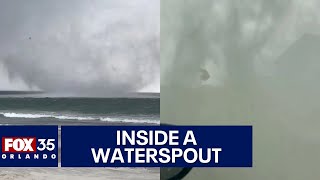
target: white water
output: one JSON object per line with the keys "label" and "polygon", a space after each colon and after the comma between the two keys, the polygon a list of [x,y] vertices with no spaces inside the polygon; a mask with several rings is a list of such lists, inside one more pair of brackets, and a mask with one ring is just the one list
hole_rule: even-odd
{"label": "white water", "polygon": [[64,115],[47,114],[43,113],[44,114],[36,113],[27,113],[7,112],[0,112],[1,115],[8,118],[24,118],[31,119],[48,118],[52,118],[60,120],[77,120],[82,121],[80,120],[87,121],[94,120],[108,122],[115,122],[144,124],[160,124],[160,120],[142,119],[127,118],[117,117],[98,117],[84,116]]}

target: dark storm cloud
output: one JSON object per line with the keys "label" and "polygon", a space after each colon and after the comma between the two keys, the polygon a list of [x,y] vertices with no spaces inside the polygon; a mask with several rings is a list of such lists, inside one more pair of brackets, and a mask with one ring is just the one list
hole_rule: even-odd
{"label": "dark storm cloud", "polygon": [[105,1],[95,0],[80,0],[56,1],[42,0],[16,1],[0,1],[0,59],[1,65],[8,76],[0,78],[0,84],[2,79],[9,78],[13,83],[17,78],[23,81],[30,87],[36,87],[45,91],[77,93],[102,94],[126,91],[136,91],[151,84],[159,84],[159,2],[155,0],[135,0],[131,1],[121,0],[109,0]]}

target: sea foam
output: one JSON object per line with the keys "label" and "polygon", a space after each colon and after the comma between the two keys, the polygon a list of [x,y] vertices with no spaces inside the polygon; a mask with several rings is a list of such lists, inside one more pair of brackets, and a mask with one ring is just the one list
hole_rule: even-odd
{"label": "sea foam", "polygon": [[30,119],[43,118],[53,118],[61,120],[77,120],[81,121],[81,120],[85,121],[94,120],[108,122],[112,122],[131,123],[150,124],[160,124],[160,121],[158,120],[142,119],[134,119],[115,117],[96,117],[84,116],[64,115],[44,114],[36,113],[30,114],[32,113],[26,113],[6,112],[0,112],[1,115],[8,118],[26,118]]}

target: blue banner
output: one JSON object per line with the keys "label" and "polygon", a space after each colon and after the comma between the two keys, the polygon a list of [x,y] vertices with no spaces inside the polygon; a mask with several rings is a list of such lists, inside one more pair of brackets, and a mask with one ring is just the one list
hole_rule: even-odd
{"label": "blue banner", "polygon": [[58,126],[0,126],[1,150],[1,154],[0,167],[58,167]]}
{"label": "blue banner", "polygon": [[61,143],[61,166],[64,167],[252,167],[252,126],[62,126]]}

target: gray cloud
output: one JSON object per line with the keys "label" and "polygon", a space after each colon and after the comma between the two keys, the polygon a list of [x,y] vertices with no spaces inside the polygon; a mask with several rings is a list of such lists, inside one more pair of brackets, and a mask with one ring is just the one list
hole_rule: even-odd
{"label": "gray cloud", "polygon": [[145,87],[159,84],[160,69],[159,60],[159,2],[155,0],[134,0],[129,2],[124,0],[113,0],[101,1],[97,0],[43,1],[38,0],[24,1],[13,0],[15,1],[2,1],[0,8],[0,62],[4,68],[2,75],[7,73],[8,77],[1,77],[0,81],[9,78],[13,83],[20,79],[30,88],[38,88],[46,91],[93,94],[100,94],[117,93],[123,91],[137,91]]}
{"label": "gray cloud", "polygon": [[[306,34],[319,34],[320,30],[319,1],[313,0],[307,1],[295,0],[291,1],[275,0],[263,0],[259,1],[253,0],[236,1],[230,0],[219,0],[215,1],[207,0],[199,1],[179,0],[175,1],[166,0],[162,1],[161,16],[161,43],[163,47],[161,50],[161,61],[162,65],[161,72],[161,84],[173,85],[178,83],[183,86],[197,86],[199,83],[199,71],[204,65],[208,69],[212,69],[213,78],[217,78],[212,82],[222,85],[226,83],[244,82],[248,76],[254,76],[248,73],[270,74],[278,56],[293,43]],[[213,64],[211,68],[208,64]]]}

